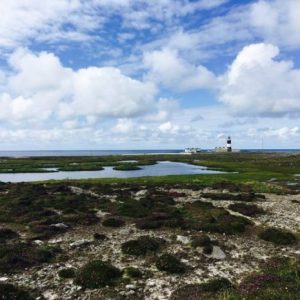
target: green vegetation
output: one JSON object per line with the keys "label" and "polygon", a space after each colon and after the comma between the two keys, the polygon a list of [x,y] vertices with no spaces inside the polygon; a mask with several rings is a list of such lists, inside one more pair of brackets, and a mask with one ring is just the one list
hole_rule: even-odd
{"label": "green vegetation", "polygon": [[[233,185],[238,184],[243,184],[243,187],[252,186],[255,191],[260,192],[286,193],[292,188],[284,184],[287,180],[296,180],[293,174],[300,174],[300,155],[291,153],[202,153],[188,156],[184,155],[148,155],[145,159],[145,155],[125,156],[85,157],[42,157],[20,158],[1,158],[0,173],[9,172],[53,172],[54,170],[47,170],[44,168],[56,168],[60,170],[98,170],[105,166],[113,166],[128,165],[139,166],[149,164],[153,164],[157,161],[167,161],[184,162],[237,173],[214,174],[200,175],[187,175],[137,178],[119,179],[107,179],[81,180],[81,182],[114,183],[157,184],[161,185],[171,183],[192,184],[212,186],[221,182],[229,182]],[[136,160],[138,163],[119,163],[123,160]],[[246,187],[242,192],[248,192]],[[269,179],[276,179],[270,183]]]}
{"label": "green vegetation", "polygon": [[29,292],[22,288],[12,285],[13,284],[0,283],[0,299],[3,300],[33,300],[35,299]]}
{"label": "green vegetation", "polygon": [[263,214],[264,212],[263,210],[256,205],[254,204],[251,205],[243,203],[236,203],[229,205],[228,208],[233,211],[238,212],[244,215],[251,217],[255,216],[259,214]]}
{"label": "green vegetation", "polygon": [[298,241],[297,240],[296,236],[292,233],[288,231],[276,228],[268,228],[261,232],[259,235],[260,238],[266,241],[271,242],[277,245],[289,245],[294,244]]}
{"label": "green vegetation", "polygon": [[108,218],[102,222],[102,225],[106,227],[112,227],[116,228],[124,226],[125,224],[124,220],[123,220],[119,218]]}
{"label": "green vegetation", "polygon": [[181,225],[186,229],[202,230],[206,232],[213,232],[230,234],[234,234],[243,233],[246,229],[246,227],[253,224],[247,219],[242,217],[236,216],[230,214],[223,208],[219,208],[212,205],[211,203],[207,202],[196,201],[196,202],[186,204],[183,208],[183,212],[185,216],[185,223]]}
{"label": "green vegetation", "polygon": [[0,228],[0,243],[5,242],[8,240],[16,239],[19,238],[19,234],[12,230],[7,228]]}
{"label": "green vegetation", "polygon": [[142,170],[141,169],[137,164],[133,163],[123,163],[118,165],[117,165],[113,168],[114,170],[123,171]]}
{"label": "green vegetation", "polygon": [[103,241],[107,239],[108,239],[106,235],[97,233],[96,232],[93,236],[96,241]]}
{"label": "green vegetation", "polygon": [[218,300],[224,299],[245,300],[267,300],[271,299],[278,300],[298,300],[300,293],[300,261],[286,258],[273,258],[269,262],[262,266],[262,272],[251,275],[243,280],[241,284],[235,289],[222,297]]}
{"label": "green vegetation", "polygon": [[158,270],[166,272],[172,274],[181,274],[186,272],[187,268],[188,267],[173,255],[169,254],[164,254],[159,257],[158,257],[156,262],[156,266]]}
{"label": "green vegetation", "polygon": [[82,286],[83,288],[94,289],[104,287],[108,285],[114,285],[118,279],[122,276],[122,272],[117,268],[113,266],[109,263],[98,260],[95,261],[92,261],[88,263],[79,270],[76,276],[75,281],[76,284]]}
{"label": "green vegetation", "polygon": [[203,234],[201,234],[193,237],[191,242],[191,246],[195,248],[200,247],[205,247],[211,245],[211,240],[208,235]]}
{"label": "green vegetation", "polygon": [[132,267],[128,267],[124,269],[123,268],[123,273],[124,273],[126,277],[137,279],[138,278],[142,278],[143,274],[139,269]]}
{"label": "green vegetation", "polygon": [[262,266],[262,271],[253,274],[247,277],[236,287],[232,286],[229,280],[225,278],[215,279],[202,284],[191,284],[180,287],[171,295],[170,300],[271,300],[298,300],[300,293],[300,277],[299,273],[300,267],[300,261],[286,258],[273,258]]}
{"label": "green vegetation", "polygon": [[224,291],[229,290],[232,286],[231,282],[225,278],[220,278],[211,280],[206,283],[198,284],[191,284],[183,286],[178,289],[171,295],[170,300],[209,300],[222,299],[217,297],[221,295],[219,294]]}
{"label": "green vegetation", "polygon": [[66,279],[74,278],[76,274],[76,272],[74,268],[64,268],[66,269],[61,269],[58,273],[59,277]]}
{"label": "green vegetation", "polygon": [[157,251],[164,242],[163,240],[155,238],[152,238],[148,236],[142,236],[135,240],[131,240],[126,242],[122,244],[121,249],[122,247],[122,252],[125,254],[136,256],[143,256],[149,253]]}
{"label": "green vegetation", "polygon": [[53,261],[55,257],[61,250],[57,248],[43,247],[38,247],[30,244],[20,243],[15,244],[4,244],[0,245],[0,273],[11,273],[44,263]]}

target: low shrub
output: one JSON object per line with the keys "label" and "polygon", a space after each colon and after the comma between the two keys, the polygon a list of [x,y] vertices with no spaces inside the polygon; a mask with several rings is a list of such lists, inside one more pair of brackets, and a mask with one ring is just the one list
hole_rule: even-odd
{"label": "low shrub", "polygon": [[[230,289],[232,286],[231,282],[225,278],[220,278],[218,279],[214,279],[206,283],[198,284],[189,284],[181,287],[172,293],[170,300],[207,300],[224,299],[218,297],[218,294],[223,291]],[[234,300],[237,298],[227,298]]]}
{"label": "low shrub", "polygon": [[22,288],[15,286],[11,284],[4,283],[0,283],[0,300],[34,300],[34,298],[29,292]]}
{"label": "low shrub", "polygon": [[19,234],[12,230],[7,228],[0,228],[0,243],[3,242],[8,241],[6,240],[17,239],[19,236]]}
{"label": "low shrub", "polygon": [[124,220],[123,220],[119,218],[108,218],[102,222],[102,225],[106,227],[112,227],[116,228],[124,226],[125,224]]}
{"label": "low shrub", "polygon": [[192,237],[191,245],[193,248],[209,246],[211,243],[211,239],[206,234],[202,234],[200,235],[199,235]]}
{"label": "low shrub", "polygon": [[132,199],[128,198],[130,199],[125,199],[121,201],[123,202],[118,203],[117,209],[117,213],[122,216],[124,216],[136,218],[142,218],[148,216],[151,212],[151,210],[147,207],[145,206],[139,201]]}
{"label": "low shrub", "polygon": [[118,279],[122,276],[122,272],[117,268],[111,265],[110,263],[98,260],[96,260],[88,263],[80,269],[76,276],[75,281],[76,284],[82,286],[83,288],[94,289],[112,285],[115,284]]}
{"label": "low shrub", "polygon": [[76,274],[75,269],[73,268],[67,268],[60,270],[58,273],[59,277],[67,279],[72,278],[74,278]]}
{"label": "low shrub", "polygon": [[128,268],[123,269],[123,271],[125,275],[126,276],[132,278],[142,278],[143,274],[138,268],[130,267],[126,267]]}
{"label": "low shrub", "polygon": [[236,203],[229,205],[229,207],[228,208],[233,211],[237,212],[250,217],[255,216],[259,214],[262,214],[264,211],[256,205],[254,204],[251,205],[243,203]]}
{"label": "low shrub", "polygon": [[212,254],[213,250],[213,245],[211,244],[209,244],[203,247],[203,253],[207,255],[208,255]]}
{"label": "low shrub", "polygon": [[268,228],[261,232],[259,235],[260,238],[266,241],[271,242],[277,245],[289,245],[294,244],[298,241],[297,240],[296,236],[292,233],[288,231],[280,229],[274,228]]}
{"label": "low shrub", "polygon": [[187,268],[187,266],[174,256],[170,254],[164,254],[159,257],[158,258],[156,262],[156,266],[158,270],[173,274],[181,274],[186,272]]}
{"label": "low shrub", "polygon": [[148,236],[142,236],[135,240],[131,240],[126,242],[122,244],[121,248],[123,253],[126,254],[136,256],[143,256],[150,252],[153,252],[158,250],[164,241],[161,240],[156,238],[152,238]]}
{"label": "low shrub", "polygon": [[108,239],[106,235],[97,233],[96,232],[93,236],[95,240],[99,241],[103,241],[107,239]]}
{"label": "low shrub", "polygon": [[8,245],[0,245],[0,272],[8,273],[9,272],[13,272],[30,267],[44,263],[52,261],[55,257],[61,250],[57,248],[43,247],[39,247],[29,244],[21,243],[16,244]]}

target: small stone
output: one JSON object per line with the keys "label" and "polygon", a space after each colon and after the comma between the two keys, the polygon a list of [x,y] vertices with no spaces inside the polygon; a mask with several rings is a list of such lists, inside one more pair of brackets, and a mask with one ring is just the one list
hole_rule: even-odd
{"label": "small stone", "polygon": [[93,243],[93,240],[91,240],[81,239],[83,240],[79,240],[74,242],[69,245],[73,248],[84,246],[85,246],[89,245]]}
{"label": "small stone", "polygon": [[182,236],[178,235],[176,239],[177,241],[182,242],[180,243],[187,245],[185,244],[189,244],[190,241],[188,237],[184,236]]}
{"label": "small stone", "polygon": [[10,278],[6,277],[0,277],[0,282],[4,282],[8,280]]}
{"label": "small stone", "polygon": [[47,291],[43,293],[44,298],[48,300],[54,300],[59,299],[59,296],[51,291]]}
{"label": "small stone", "polygon": [[65,225],[67,224],[62,223],[59,223],[55,224],[51,224],[50,227],[53,227],[61,229],[66,229],[70,226]]}
{"label": "small stone", "polygon": [[40,240],[34,240],[33,243],[40,246],[44,244],[44,242]]}
{"label": "small stone", "polygon": [[132,284],[129,284],[125,286],[126,289],[135,290],[136,288],[136,286]]}

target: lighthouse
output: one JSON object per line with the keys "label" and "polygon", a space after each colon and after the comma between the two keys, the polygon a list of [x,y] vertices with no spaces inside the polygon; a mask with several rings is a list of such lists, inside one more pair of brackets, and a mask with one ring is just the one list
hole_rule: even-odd
{"label": "lighthouse", "polygon": [[227,152],[232,152],[231,138],[230,135],[227,139],[227,146],[226,149],[227,147]]}

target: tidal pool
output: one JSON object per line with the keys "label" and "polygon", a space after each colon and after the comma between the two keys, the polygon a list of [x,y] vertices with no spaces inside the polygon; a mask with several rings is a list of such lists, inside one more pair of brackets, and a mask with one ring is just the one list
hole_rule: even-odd
{"label": "tidal pool", "polygon": [[141,170],[125,171],[121,171],[113,170],[113,167],[105,167],[104,170],[94,171],[62,171],[47,173],[26,173],[0,174],[0,181],[5,182],[23,182],[40,181],[51,180],[74,179],[83,179],[106,178],[129,178],[151,176],[181,175],[202,174],[216,174],[225,173],[220,171],[210,170],[205,167],[201,166],[197,166],[189,164],[177,162],[162,161],[154,165],[142,166]]}

